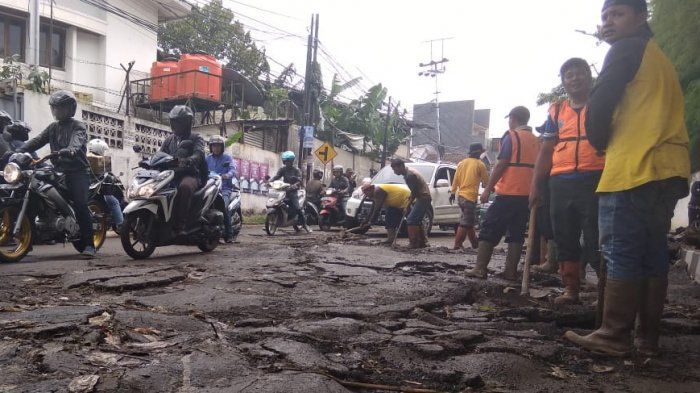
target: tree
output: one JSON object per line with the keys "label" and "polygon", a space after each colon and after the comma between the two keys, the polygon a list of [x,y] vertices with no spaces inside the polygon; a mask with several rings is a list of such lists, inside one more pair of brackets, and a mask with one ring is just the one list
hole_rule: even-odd
{"label": "tree", "polygon": [[700,13],[700,0],[685,0],[669,1],[651,0],[652,14],[651,24],[657,40],[677,69],[679,79],[684,90],[686,102],[686,120],[691,140],[691,155],[693,171],[700,171],[700,25],[697,20]]}
{"label": "tree", "polygon": [[234,13],[230,9],[223,7],[222,0],[213,0],[203,7],[192,5],[192,11],[186,18],[163,23],[159,26],[158,37],[158,45],[164,52],[178,54],[202,51],[211,54],[231,68],[235,69],[253,80],[258,80],[261,74],[269,73],[269,68],[264,49],[259,49],[251,37],[240,22],[234,20]]}

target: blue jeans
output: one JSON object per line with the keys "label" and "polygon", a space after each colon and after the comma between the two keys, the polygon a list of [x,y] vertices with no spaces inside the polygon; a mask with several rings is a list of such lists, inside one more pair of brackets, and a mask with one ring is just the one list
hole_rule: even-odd
{"label": "blue jeans", "polygon": [[90,176],[85,172],[74,172],[65,174],[66,185],[69,191],[73,203],[72,206],[75,213],[81,236],[81,242],[83,246],[94,246],[93,239],[93,234],[92,215],[88,207],[88,199],[90,183]]}
{"label": "blue jeans", "polygon": [[407,226],[421,226],[424,218],[431,205],[431,199],[416,199],[407,217]]}
{"label": "blue jeans", "polygon": [[689,192],[687,179],[673,178],[665,180],[647,183],[639,187],[626,191],[601,194],[599,200],[599,218],[600,240],[602,251],[606,261],[609,279],[630,281],[654,277],[665,278],[669,271],[670,259],[667,240],[676,203]]}
{"label": "blue jeans", "polygon": [[224,202],[225,207],[223,212],[224,218],[224,237],[233,237],[233,232],[231,220],[231,213],[228,207],[231,200],[231,190],[222,190],[222,195]]}
{"label": "blue jeans", "polygon": [[107,207],[113,222],[116,225],[120,225],[123,223],[124,219],[120,204],[118,200],[115,196],[111,195],[105,195],[104,198]]}

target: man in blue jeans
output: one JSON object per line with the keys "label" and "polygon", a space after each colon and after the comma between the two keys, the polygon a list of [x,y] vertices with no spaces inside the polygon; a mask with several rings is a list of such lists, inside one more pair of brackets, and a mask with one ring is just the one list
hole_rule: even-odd
{"label": "man in blue jeans", "polygon": [[635,345],[640,354],[647,356],[658,352],[659,328],[668,286],[669,258],[667,239],[675,206],[678,200],[688,194],[688,181],[690,173],[689,140],[684,117],[684,99],[675,69],[653,38],[648,22],[647,0],[605,0],[602,12],[601,36],[611,47],[589,100],[586,121],[587,135],[592,146],[606,155],[605,166],[597,190],[599,194],[599,225],[601,244],[608,271],[601,327],[585,337],[570,331],[565,334],[565,338],[589,350],[613,356],[624,356],[632,350],[631,333],[635,331]]}
{"label": "man in blue jeans", "polygon": [[221,176],[222,180],[222,193],[226,207],[224,210],[224,222],[225,226],[224,239],[225,243],[233,243],[234,237],[231,219],[231,212],[227,209],[233,189],[233,179],[237,177],[237,170],[236,165],[231,156],[225,152],[225,141],[223,137],[214,135],[210,139],[208,144],[211,154],[206,157],[206,162],[210,172],[214,172]]}
{"label": "man in blue jeans", "polygon": [[395,174],[403,176],[411,193],[409,203],[410,212],[406,218],[409,241],[409,248],[414,249],[424,248],[428,247],[427,235],[423,226],[423,219],[430,208],[432,199],[428,185],[421,175],[416,170],[406,167],[404,161],[400,159],[395,159],[391,161],[391,166]]}

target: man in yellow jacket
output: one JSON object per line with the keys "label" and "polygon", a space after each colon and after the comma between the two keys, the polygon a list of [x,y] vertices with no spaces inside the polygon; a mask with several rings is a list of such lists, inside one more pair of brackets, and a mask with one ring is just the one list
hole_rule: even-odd
{"label": "man in yellow jacket", "polygon": [[631,333],[635,329],[635,347],[645,356],[658,352],[659,326],[667,291],[669,266],[667,239],[675,206],[678,200],[688,194],[688,180],[690,176],[689,139],[684,120],[684,99],[675,69],[654,39],[648,22],[647,0],[605,0],[602,12],[601,36],[611,47],[588,103],[586,127],[591,145],[599,151],[606,153],[605,165],[597,191],[599,195],[599,227],[602,251],[608,271],[601,328],[584,337],[570,331],[564,335],[567,339],[587,349],[613,356],[624,356],[632,350]]}
{"label": "man in yellow jacket", "polygon": [[468,158],[464,159],[458,164],[454,180],[452,184],[450,199],[451,205],[457,198],[461,213],[460,223],[455,236],[454,250],[458,250],[462,249],[464,241],[469,238],[472,248],[478,248],[478,239],[474,228],[476,217],[477,200],[479,195],[479,189],[480,183],[484,188],[488,185],[489,179],[488,171],[485,165],[480,159],[481,154],[485,151],[481,143],[472,143],[469,148]]}
{"label": "man in yellow jacket", "polygon": [[387,233],[387,240],[384,244],[393,245],[395,240],[411,195],[410,191],[406,186],[397,184],[384,184],[380,185],[365,184],[361,188],[366,198],[372,199],[373,203],[372,208],[365,221],[361,227],[369,228],[371,224],[377,220],[382,209],[385,208],[385,226]]}

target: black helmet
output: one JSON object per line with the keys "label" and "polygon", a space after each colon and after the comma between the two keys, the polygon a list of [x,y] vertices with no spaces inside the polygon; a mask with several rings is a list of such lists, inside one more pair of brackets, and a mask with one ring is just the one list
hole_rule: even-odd
{"label": "black helmet", "polygon": [[3,110],[0,110],[0,132],[1,134],[3,128],[12,123],[13,120],[9,113]]}
{"label": "black helmet", "polygon": [[182,105],[177,105],[169,112],[168,116],[170,120],[188,120],[192,121],[194,118],[194,114],[192,110],[188,106]]}
{"label": "black helmet", "polygon": [[29,139],[29,134],[31,131],[31,127],[26,123],[22,121],[13,121],[6,129],[11,135],[13,139],[25,142]]}
{"label": "black helmet", "polygon": [[73,93],[69,91],[62,90],[56,92],[52,94],[49,100],[49,105],[53,107],[56,106],[63,106],[65,105],[71,107],[70,113],[70,117],[74,117],[77,109],[77,101]]}

